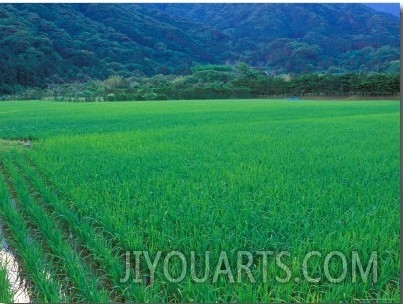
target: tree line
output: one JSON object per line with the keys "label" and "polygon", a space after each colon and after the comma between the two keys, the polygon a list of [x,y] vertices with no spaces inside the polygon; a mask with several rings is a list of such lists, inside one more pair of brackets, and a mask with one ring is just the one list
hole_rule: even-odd
{"label": "tree line", "polygon": [[57,82],[48,84],[46,88],[24,88],[12,95],[3,95],[1,99],[44,99],[60,101],[101,101],[154,100],[199,99],[257,98],[272,97],[282,98],[299,97],[334,97],[355,95],[360,96],[392,96],[400,93],[400,75],[396,73],[391,74],[371,73],[317,74],[302,74],[296,75],[290,74],[278,76],[270,75],[270,71],[266,71],[251,67],[245,63],[240,63],[236,66],[214,65],[199,65],[192,68],[192,72],[188,75],[157,75],[149,77],[142,75],[127,77],[113,75],[104,80],[93,80],[77,81],[69,83]]}

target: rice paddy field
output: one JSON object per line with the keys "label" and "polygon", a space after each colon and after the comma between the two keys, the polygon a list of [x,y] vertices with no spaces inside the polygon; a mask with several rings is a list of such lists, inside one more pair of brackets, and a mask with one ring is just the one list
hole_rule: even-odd
{"label": "rice paddy field", "polygon": [[[0,220],[3,238],[19,265],[19,273],[31,301],[52,302],[304,302],[400,302],[400,124],[400,101],[209,100],[204,101],[125,102],[107,103],[69,103],[37,101],[0,102]],[[0,269],[0,301],[10,301],[13,292],[3,265]]]}

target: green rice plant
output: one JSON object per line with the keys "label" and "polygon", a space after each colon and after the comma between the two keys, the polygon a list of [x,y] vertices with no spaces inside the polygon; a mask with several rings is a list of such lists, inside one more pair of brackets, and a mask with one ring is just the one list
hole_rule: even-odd
{"label": "green rice plant", "polygon": [[2,303],[13,302],[13,294],[10,287],[10,283],[8,281],[7,277],[7,273],[6,269],[3,264],[0,268],[0,300]]}

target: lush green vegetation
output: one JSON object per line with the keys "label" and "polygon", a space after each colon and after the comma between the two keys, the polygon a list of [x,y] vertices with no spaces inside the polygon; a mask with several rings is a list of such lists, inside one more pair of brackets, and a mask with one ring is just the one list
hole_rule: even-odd
{"label": "lush green vegetation", "polygon": [[[194,101],[164,102],[73,103],[36,101],[28,102],[0,102],[0,217],[8,242],[21,262],[21,267],[30,285],[32,299],[40,301],[154,301],[174,301],[307,302],[400,301],[399,148],[399,101],[338,101],[234,100]],[[125,274],[125,254],[127,250],[147,250],[153,258],[157,251],[179,251],[188,256],[192,250],[201,255],[207,250],[211,251],[212,273],[222,249],[227,252],[230,265],[235,270],[237,251],[286,250],[291,255],[282,259],[292,272],[292,280],[286,283],[277,282],[274,276],[285,277],[286,273],[269,260],[267,282],[263,284],[262,260],[250,268],[257,282],[230,283],[225,274],[216,282],[194,283],[188,275],[179,283],[168,282],[159,266],[153,284],[119,281]],[[352,269],[348,268],[346,279],[338,283],[329,282],[323,275],[323,259],[330,251],[341,251],[351,265],[351,251],[357,251],[365,266],[372,251],[378,251],[378,281],[352,281]],[[309,272],[312,277],[323,277],[320,283],[293,280],[301,275],[304,256],[314,249],[324,254],[311,260]],[[32,142],[31,148],[24,148],[20,141],[29,138]],[[203,273],[204,261],[197,261],[197,274]],[[175,262],[170,270],[173,277],[179,275]],[[339,265],[333,265],[334,274],[340,273]],[[142,259],[141,270],[144,275],[145,263]]]}
{"label": "lush green vegetation", "polygon": [[186,76],[158,75],[151,77],[125,77],[114,75],[103,81],[98,80],[79,83],[53,84],[46,89],[35,88],[23,89],[17,94],[3,96],[3,99],[13,100],[42,99],[65,101],[116,101],[139,100],[209,99],[281,97],[290,98],[302,98],[334,97],[344,98],[353,96],[361,98],[379,96],[396,98],[400,90],[400,74],[359,73],[339,74],[341,75],[325,74],[284,75],[277,77],[269,76],[264,72],[251,67],[244,63],[239,63],[236,67],[217,65],[203,65],[194,67],[191,74]]}
{"label": "lush green vegetation", "polygon": [[3,303],[8,303],[13,302],[13,297],[10,289],[10,285],[8,281],[7,280],[7,275],[5,267],[2,267],[5,265],[1,266],[0,267],[0,301]]}
{"label": "lush green vegetation", "polygon": [[361,72],[398,73],[400,65],[400,35],[399,19],[379,13],[361,4],[223,4],[11,4],[0,4],[0,94],[14,94],[27,87],[43,89],[55,84],[85,82],[92,80],[104,80],[113,75],[128,77],[163,75],[189,75],[196,64],[228,64],[234,66],[240,61],[274,75],[310,73],[336,73]]}

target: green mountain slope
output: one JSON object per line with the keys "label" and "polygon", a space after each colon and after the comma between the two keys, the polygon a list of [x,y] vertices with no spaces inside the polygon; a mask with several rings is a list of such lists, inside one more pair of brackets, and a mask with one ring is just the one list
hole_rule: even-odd
{"label": "green mountain slope", "polygon": [[142,11],[147,9],[140,6],[135,9],[122,5],[94,4],[1,4],[0,10],[0,84],[2,92],[11,91],[14,85],[45,87],[49,82],[82,81],[89,78],[98,78],[103,79],[112,74],[127,76],[141,74],[152,75],[162,73],[166,74],[173,73],[177,74],[188,73],[193,62],[216,62],[215,56],[220,50],[216,40],[226,37],[206,28],[197,27],[185,33],[181,28],[189,28],[189,21],[178,25],[172,18],[168,24],[150,9],[149,16]]}
{"label": "green mountain slope", "polygon": [[281,4],[0,4],[0,93],[10,93],[21,87],[45,87],[50,83],[85,81],[89,79],[103,79],[115,74],[125,76],[167,74],[188,74],[193,64],[233,64],[242,61],[273,74],[312,72],[369,71],[397,71],[399,66],[399,20],[388,17],[363,5]]}
{"label": "green mountain slope", "polygon": [[158,8],[169,14],[212,26],[233,38],[232,47],[239,55],[239,59],[244,61],[254,66],[266,66],[268,70],[273,70],[277,72],[306,72],[334,70],[367,70],[387,64],[391,61],[399,59],[399,19],[373,10],[365,5],[357,4],[223,4],[155,4]]}

